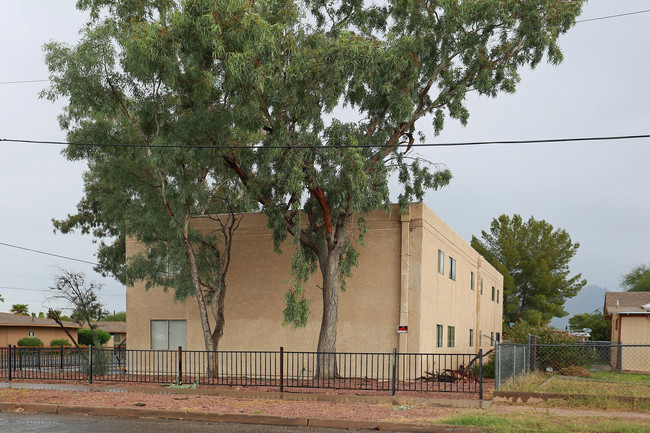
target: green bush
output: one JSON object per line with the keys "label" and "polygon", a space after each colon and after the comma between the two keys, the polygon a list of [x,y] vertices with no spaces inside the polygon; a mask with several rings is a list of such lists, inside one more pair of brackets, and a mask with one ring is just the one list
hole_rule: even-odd
{"label": "green bush", "polygon": [[[90,329],[78,329],[78,338],[79,344],[86,345],[86,346],[95,344],[92,337],[92,333]],[[102,345],[106,344],[110,340],[111,336],[110,333],[102,330],[96,329],[95,333],[99,341],[99,344]]]}
{"label": "green bush", "polygon": [[483,363],[482,368],[482,374],[484,378],[489,378],[494,379],[495,377],[495,360],[493,355],[490,355],[487,359],[487,361]]}
{"label": "green bush", "polygon": [[25,337],[18,340],[17,344],[18,346],[27,347],[36,347],[43,346],[43,341],[36,337]]}
{"label": "green bush", "polygon": [[568,333],[547,325],[531,325],[523,321],[518,321],[513,327],[504,332],[503,337],[504,341],[516,343],[529,343],[528,335],[534,335],[538,337],[536,352],[535,361],[536,362],[535,369],[543,371],[557,371],[567,367],[588,367],[594,362],[596,354],[593,349],[585,346],[579,348],[579,340]]}
{"label": "green bush", "polygon": [[50,346],[54,347],[57,346],[71,346],[71,343],[66,339],[54,339],[50,342]]}

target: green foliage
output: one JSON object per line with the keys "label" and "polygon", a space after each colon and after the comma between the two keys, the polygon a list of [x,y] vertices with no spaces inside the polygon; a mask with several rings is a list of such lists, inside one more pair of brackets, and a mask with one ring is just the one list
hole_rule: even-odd
{"label": "green foliage", "polygon": [[493,355],[491,355],[487,358],[487,362],[484,362],[482,366],[482,373],[484,378],[488,378],[493,379],[495,378],[495,360]]}
{"label": "green foliage", "polygon": [[10,312],[14,314],[29,316],[29,311],[28,304],[13,304],[11,307]]}
{"label": "green foliage", "polygon": [[[322,288],[327,310],[336,312],[336,296],[359,259],[352,245],[363,239],[362,215],[388,206],[390,178],[400,182],[399,212],[405,212],[410,202],[423,200],[426,191],[448,185],[452,175],[446,167],[429,162],[410,151],[422,119],[428,119],[439,133],[448,117],[467,123],[469,116],[465,101],[469,91],[488,96],[515,91],[519,68],[537,65],[545,57],[553,64],[563,59],[556,40],[573,25],[584,1],[547,0],[415,3],[332,3],[319,0],[266,2],[197,0],[183,1],[82,0],[77,7],[92,14],[76,47],[53,42],[45,46],[52,87],[41,94],[48,99],[67,98],[68,105],[59,119],[71,142],[133,144],[141,147],[68,146],[66,158],[90,162],[85,178],[85,196],[78,205],[78,213],[54,224],[63,232],[79,229],[112,243],[100,243],[100,269],[129,284],[138,279],[173,290],[178,300],[198,292],[197,278],[191,280],[183,237],[193,245],[220,245],[218,240],[193,231],[188,216],[223,213],[223,197],[249,211],[258,203],[266,214],[277,250],[291,236],[295,253],[284,321],[300,327],[310,314],[301,287],[318,266],[325,272]],[[199,280],[213,293],[218,293],[229,254],[197,256]],[[145,244],[149,250],[125,264],[122,246],[127,235]],[[334,109],[344,104],[346,115],[338,117]]]}
{"label": "green foliage", "polygon": [[[503,337],[504,341],[519,343],[529,343],[529,335],[533,335],[538,337],[537,344],[541,345],[535,348],[537,352],[536,359],[536,369],[540,371],[545,371],[548,367],[552,371],[557,371],[569,367],[589,367],[596,358],[597,354],[592,348],[586,346],[582,347],[578,347],[579,340],[568,333],[547,325],[531,325],[524,321],[519,321],[511,328],[505,331]],[[553,345],[547,347],[543,345]]]}
{"label": "green foliage", "polygon": [[102,330],[96,329],[94,331],[97,341],[94,342],[92,330],[83,328],[78,330],[78,340],[79,344],[84,345],[102,346],[109,341],[111,337],[110,333]]}
{"label": "green foliage", "polygon": [[650,292],[650,264],[642,264],[637,266],[636,266],[629,272],[622,277],[621,284],[622,287],[631,292]]}
{"label": "green foliage", "polygon": [[24,337],[20,339],[19,339],[17,343],[17,346],[30,347],[36,347],[43,346],[43,341],[36,337]]}
{"label": "green foliage", "polygon": [[537,344],[555,344],[560,345],[577,343],[578,339],[572,336],[567,332],[558,329],[548,325],[532,325],[522,320],[517,322],[510,328],[504,331],[503,336],[504,341],[515,343],[529,343],[529,335],[533,335],[538,337]]}
{"label": "green foliage", "polygon": [[114,314],[109,314],[105,316],[100,320],[102,321],[111,321],[122,322],[126,322],[126,312],[118,312]]}
{"label": "green foliage", "polygon": [[54,339],[50,342],[50,346],[54,347],[55,346],[71,346],[71,343],[66,339]]}
{"label": "green foliage", "polygon": [[572,330],[582,330],[586,328],[591,329],[590,336],[591,334],[591,340],[598,341],[610,341],[610,335],[611,325],[609,321],[605,320],[603,313],[599,310],[597,310],[592,313],[587,313],[577,314],[570,318],[569,319],[569,323]]}
{"label": "green foliage", "polygon": [[471,245],[497,269],[504,277],[503,297],[504,311],[504,324],[523,320],[529,323],[547,323],[554,317],[562,317],[567,315],[563,308],[566,299],[575,296],[586,283],[579,274],[569,277],[569,263],[579,247],[579,243],[573,243],[568,233],[562,229],[554,229],[552,225],[543,220],[537,220],[532,217],[526,222],[516,213],[513,217],[502,215],[492,221],[489,233],[483,230],[480,239],[472,235]]}

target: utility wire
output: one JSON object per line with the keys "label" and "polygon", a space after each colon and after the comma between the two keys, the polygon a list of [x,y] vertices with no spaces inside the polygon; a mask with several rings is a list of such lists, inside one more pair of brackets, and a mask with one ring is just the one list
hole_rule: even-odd
{"label": "utility wire", "polygon": [[100,265],[97,263],[88,261],[69,257],[52,253],[37,250],[19,246],[0,242],[0,245],[12,248],[20,249],[45,255],[56,257],[79,262],[94,265]]}
{"label": "utility wire", "polygon": [[594,21],[620,17],[646,13],[650,12],[650,9],[646,10],[644,10],[626,13],[619,14],[593,18],[580,20],[576,20],[576,23],[578,23]]}
{"label": "utility wire", "polygon": [[[59,141],[39,140],[11,139],[1,138],[0,142],[10,142],[32,144],[67,145],[69,146],[108,147],[163,149],[248,149],[252,150],[279,149],[322,149],[333,148],[337,149],[346,148],[378,148],[387,146],[365,144],[347,145],[325,145],[321,146],[315,145],[293,146],[279,145],[241,147],[224,145],[218,146],[208,145],[204,146],[188,145],[155,145],[120,143],[92,143]],[[516,144],[529,144],[575,142],[603,141],[614,140],[628,140],[650,138],[650,134],[641,134],[639,135],[605,136],[585,137],[573,137],[542,139],[516,140],[497,140],[462,142],[418,143],[409,144],[407,143],[399,143],[390,147],[444,147],[490,145],[503,144],[507,145]]]}
{"label": "utility wire", "polygon": [[[50,289],[40,289],[32,288],[12,287],[4,286],[0,285],[0,290],[14,290],[27,291],[46,292],[50,292]],[[126,295],[122,294],[112,294],[101,292],[99,292],[99,296],[114,296],[123,297]]]}
{"label": "utility wire", "polygon": [[32,83],[45,82],[49,82],[49,79],[40,79],[36,80],[24,80],[12,81],[8,81],[0,82],[0,85],[13,84],[19,84]]}

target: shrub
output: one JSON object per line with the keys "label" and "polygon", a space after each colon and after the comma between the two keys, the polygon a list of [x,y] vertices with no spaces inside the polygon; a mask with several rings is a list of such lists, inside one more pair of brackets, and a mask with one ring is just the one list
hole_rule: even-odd
{"label": "shrub", "polygon": [[50,342],[50,346],[54,347],[55,346],[71,346],[71,343],[66,339],[54,339]]}
{"label": "shrub", "polygon": [[535,368],[538,370],[557,371],[567,367],[576,366],[582,367],[589,366],[595,360],[596,352],[588,347],[579,347],[579,340],[565,332],[553,327],[546,325],[531,325],[524,321],[518,321],[513,327],[505,331],[503,335],[504,340],[516,343],[528,343],[528,334],[538,336],[537,344],[541,345],[536,348],[536,363]]}
{"label": "shrub", "polygon": [[482,368],[482,373],[484,378],[489,378],[494,379],[495,377],[495,360],[493,355],[490,355],[487,359],[487,361],[483,363]]}
{"label": "shrub", "polygon": [[36,347],[43,346],[43,341],[36,337],[25,337],[18,340],[17,344],[18,346],[29,347]]}
{"label": "shrub", "polygon": [[[85,345],[94,345],[95,343],[93,342],[92,333],[90,329],[78,329],[78,340],[80,344]],[[102,330],[96,329],[95,333],[99,341],[99,344],[102,345],[106,344],[111,338],[110,333]]]}

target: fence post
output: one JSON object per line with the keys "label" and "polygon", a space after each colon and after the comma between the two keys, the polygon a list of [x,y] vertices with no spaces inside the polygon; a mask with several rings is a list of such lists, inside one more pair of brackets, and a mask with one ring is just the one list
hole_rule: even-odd
{"label": "fence post", "polygon": [[93,361],[92,344],[88,346],[89,358],[89,373],[88,377],[89,379],[89,384],[92,384],[93,368]]}
{"label": "fence post", "polygon": [[482,374],[483,360],[483,352],[480,348],[478,353],[479,359],[479,400],[483,400],[483,378]]}
{"label": "fence post", "polygon": [[495,390],[499,390],[500,378],[500,366],[501,362],[500,357],[499,343],[496,343],[495,348]]}
{"label": "fence post", "polygon": [[618,344],[618,367],[619,373],[622,373],[623,372],[622,363],[622,343],[619,339]]}
{"label": "fence post", "polygon": [[12,379],[12,356],[11,345],[8,345],[8,380],[11,381]]}
{"label": "fence post", "polygon": [[38,346],[37,351],[38,354],[37,359],[37,367],[40,372],[41,370],[41,360],[42,350],[42,346]]}
{"label": "fence post", "polygon": [[391,372],[392,370],[391,387],[391,395],[395,397],[396,385],[396,361],[397,349],[395,348],[393,349],[392,358],[392,367]]}
{"label": "fence post", "polygon": [[284,363],[284,351],[282,345],[280,348],[280,392],[284,391]]}
{"label": "fence post", "polygon": [[64,346],[61,346],[60,351],[60,370],[63,371],[64,361]]}
{"label": "fence post", "polygon": [[182,360],[182,346],[179,346],[178,349],[178,385],[182,384],[183,371]]}

